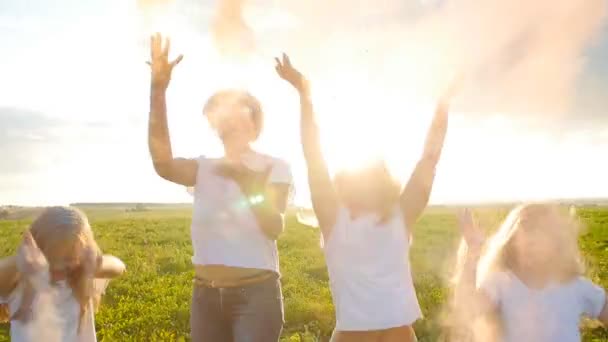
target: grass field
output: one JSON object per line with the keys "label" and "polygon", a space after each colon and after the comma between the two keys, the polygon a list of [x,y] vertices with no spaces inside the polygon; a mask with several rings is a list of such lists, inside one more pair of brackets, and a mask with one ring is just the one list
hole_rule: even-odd
{"label": "grass field", "polygon": [[[122,210],[107,210],[96,208],[87,211],[98,241],[104,252],[116,255],[126,262],[128,271],[125,276],[111,283],[96,320],[98,336],[102,341],[176,341],[189,340],[189,309],[193,272],[190,261],[191,249],[189,234],[190,214],[189,210],[171,210],[161,209],[145,212],[126,212]],[[282,341],[325,341],[332,331],[334,314],[323,255],[319,246],[319,230],[302,226],[290,217],[287,229],[278,242],[280,251],[283,289],[285,299],[286,321]],[[447,282],[457,243],[455,215],[447,209],[433,209],[428,211],[415,228],[412,255],[413,272],[418,295],[425,317],[415,325],[420,341],[440,341],[442,309],[448,295]],[[580,241],[581,247],[590,265],[588,272],[593,280],[608,288],[608,209],[585,209],[578,212],[588,226]],[[28,225],[28,220],[0,221],[0,257],[14,253],[20,239],[20,234]],[[496,209],[481,209],[476,212],[485,227],[495,226],[506,212]],[[589,325],[584,328],[584,341],[608,341],[608,332],[602,328]],[[8,341],[8,325],[0,325],[0,341]]]}

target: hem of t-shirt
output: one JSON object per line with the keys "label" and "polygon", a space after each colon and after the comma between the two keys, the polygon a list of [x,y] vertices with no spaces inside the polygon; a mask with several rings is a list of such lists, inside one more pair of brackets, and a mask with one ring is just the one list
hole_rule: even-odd
{"label": "hem of t-shirt", "polygon": [[205,263],[198,261],[196,261],[193,257],[192,259],[192,264],[195,266],[201,266],[203,267],[209,265],[216,265],[230,267],[243,268],[250,269],[254,269],[266,271],[271,271],[276,273],[280,276],[280,271],[278,267],[276,268],[272,268],[267,266],[253,265],[236,264],[236,263],[231,264],[219,262],[209,262]]}
{"label": "hem of t-shirt", "polygon": [[417,321],[423,318],[423,314],[417,314],[414,318],[410,319],[404,319],[397,321],[380,323],[378,324],[351,324],[337,323],[335,329],[337,331],[346,331],[344,332],[353,331],[369,331],[391,329],[406,326],[412,326]]}

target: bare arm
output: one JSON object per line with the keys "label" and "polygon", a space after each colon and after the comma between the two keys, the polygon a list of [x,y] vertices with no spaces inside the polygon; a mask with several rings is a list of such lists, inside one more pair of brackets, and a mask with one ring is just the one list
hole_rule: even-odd
{"label": "bare arm", "polygon": [[260,172],[252,170],[241,164],[236,164],[228,162],[216,166],[216,173],[224,177],[231,179],[236,182],[244,196],[247,198],[247,204],[249,208],[255,216],[258,224],[268,238],[276,240],[284,229],[284,219],[283,215],[286,210],[290,186],[289,184],[275,183],[269,183],[269,176],[273,166],[271,166]]}
{"label": "bare arm", "polygon": [[338,213],[339,201],[324,158],[322,152],[319,131],[315,118],[309,88],[307,82],[304,78],[291,64],[287,56],[285,54],[282,61],[277,60],[277,71],[280,77],[292,84],[299,92],[301,111],[301,140],[303,151],[307,166],[309,184],[313,208],[319,222],[324,238],[328,239]]}
{"label": "bare arm", "polygon": [[437,108],[427,135],[423,153],[401,194],[400,201],[402,212],[406,221],[406,226],[411,228],[416,222],[418,218],[427,206],[434,181],[436,166],[440,158],[447,130],[448,122],[448,113],[447,104],[440,102]]}
{"label": "bare arm", "polygon": [[493,312],[497,309],[495,304],[485,292],[477,288],[477,267],[481,253],[482,247],[485,239],[482,232],[474,221],[470,210],[465,210],[459,214],[459,227],[463,238],[459,252],[459,274],[456,275],[457,281],[454,294],[454,299],[455,313],[464,324],[470,323],[476,316]]}
{"label": "bare arm", "polygon": [[606,302],[604,305],[604,307],[599,317],[599,320],[603,323],[606,328],[608,328],[608,291],[607,293]]}
{"label": "bare arm", "polygon": [[19,274],[17,268],[16,256],[9,256],[0,260],[0,297],[5,297],[9,296],[14,289],[17,283],[19,278]]}
{"label": "bare arm", "polygon": [[150,106],[148,140],[149,149],[153,162],[154,168],[158,175],[165,179],[175,183],[187,186],[195,186],[198,163],[194,160],[173,157],[167,121],[166,90],[169,83],[173,67],[181,61],[182,55],[172,62],[168,62],[169,44],[168,38],[163,49],[162,46],[162,37],[158,34],[151,39],[151,77]]}
{"label": "bare arm", "polygon": [[125,264],[121,260],[116,257],[109,255],[103,255],[101,264],[97,270],[95,274],[96,279],[97,278],[112,279],[121,276],[125,272],[126,268]]}

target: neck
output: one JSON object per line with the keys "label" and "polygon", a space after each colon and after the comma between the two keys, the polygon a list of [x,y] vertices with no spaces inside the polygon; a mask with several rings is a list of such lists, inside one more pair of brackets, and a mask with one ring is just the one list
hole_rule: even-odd
{"label": "neck", "polygon": [[224,145],[224,153],[227,159],[232,160],[239,160],[243,154],[247,153],[247,152],[251,151],[250,145],[246,144],[244,145]]}

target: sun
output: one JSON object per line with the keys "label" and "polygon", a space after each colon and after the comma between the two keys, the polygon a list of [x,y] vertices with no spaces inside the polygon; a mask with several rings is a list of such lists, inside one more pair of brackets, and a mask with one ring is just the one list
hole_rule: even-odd
{"label": "sun", "polygon": [[381,159],[386,161],[390,170],[396,177],[401,179],[407,174],[407,170],[422,151],[422,147],[432,112],[422,103],[403,104],[403,98],[395,99],[381,92],[375,93],[370,91],[358,92],[354,89],[344,91],[351,96],[323,96],[313,97],[321,131],[322,149],[333,174],[341,170],[350,170],[364,167],[371,162]]}

